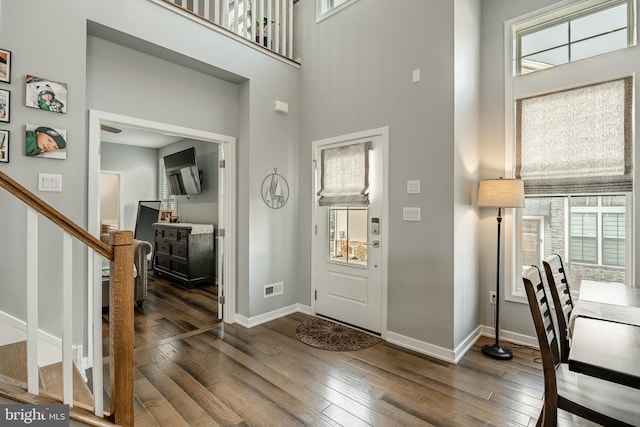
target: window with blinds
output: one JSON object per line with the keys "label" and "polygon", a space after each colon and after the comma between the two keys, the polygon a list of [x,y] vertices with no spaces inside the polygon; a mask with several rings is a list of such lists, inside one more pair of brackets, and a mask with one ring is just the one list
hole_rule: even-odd
{"label": "window with blinds", "polygon": [[161,158],[159,161],[159,195],[161,202],[161,210],[173,210],[177,212],[177,196],[170,194],[169,188],[169,184],[167,178],[166,172],[163,159]]}
{"label": "window with blinds", "polygon": [[616,191],[629,192],[632,188],[632,134],[633,80],[630,77],[519,100],[516,103],[516,177],[524,179],[526,194],[598,193]]}
{"label": "window with blinds", "polygon": [[369,152],[372,148],[372,142],[368,141],[338,147],[323,149],[321,153],[321,175],[320,180],[322,189],[317,193],[319,197],[318,202],[320,206],[369,206]]}
{"label": "window with blinds", "polygon": [[630,77],[533,97],[516,101],[516,176],[525,182],[525,208],[521,210],[523,229],[520,257],[523,269],[532,264],[541,265],[542,259],[551,254],[559,252],[567,262],[567,268],[574,283],[579,284],[581,280],[626,283],[627,256],[632,240],[629,214],[633,192],[632,160],[633,154],[632,140],[633,81]]}

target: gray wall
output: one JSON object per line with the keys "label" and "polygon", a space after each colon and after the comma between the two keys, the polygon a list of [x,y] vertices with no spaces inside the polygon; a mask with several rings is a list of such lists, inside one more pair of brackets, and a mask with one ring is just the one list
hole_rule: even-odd
{"label": "gray wall", "polygon": [[202,172],[201,193],[194,195],[183,195],[177,196],[177,213],[180,222],[212,224],[218,229],[218,170],[217,166],[218,156],[218,148],[216,144],[208,142],[186,139],[157,150],[159,158],[191,147],[195,148],[198,166],[199,170]]}
{"label": "gray wall", "polygon": [[477,328],[479,321],[478,268],[478,219],[475,206],[475,194],[479,171],[479,138],[478,140],[480,54],[480,0],[456,0],[454,22],[454,73],[455,78],[454,109],[455,122],[453,163],[454,167],[454,252],[454,288],[453,319],[454,325],[453,348],[457,348]]}
{"label": "gray wall", "polygon": [[[521,1],[503,0],[482,0],[481,69],[480,140],[482,140],[480,154],[480,175],[482,179],[504,176],[505,143],[504,22],[548,5],[561,2],[550,0]],[[478,252],[480,260],[480,285],[479,298],[481,311],[480,324],[494,326],[494,306],[487,303],[489,290],[495,290],[496,282],[496,211],[491,209],[481,209],[479,238],[481,243]],[[535,338],[535,332],[528,305],[504,300],[505,293],[501,291],[501,329]],[[500,282],[506,286],[510,286],[501,275]],[[504,265],[504,250],[501,263]]]}
{"label": "gray wall", "polygon": [[[403,0],[402,7],[390,8],[386,0],[362,0],[316,25],[313,0],[296,3],[296,49],[303,65],[299,68],[267,56],[146,0],[69,0],[65,2],[1,2],[1,46],[14,52],[12,83],[1,86],[12,91],[12,122],[2,126],[11,131],[11,161],[0,168],[31,190],[36,188],[37,172],[62,173],[64,192],[38,194],[79,224],[86,225],[87,160],[86,139],[87,109],[93,108],[237,137],[238,158],[237,193],[237,311],[248,318],[297,303],[310,304],[311,204],[311,143],[316,140],[383,126],[390,128],[389,306],[388,329],[392,332],[449,349],[456,347],[477,325],[493,325],[493,312],[485,297],[495,283],[495,213],[473,208],[477,179],[502,175],[504,162],[504,74],[503,41],[504,21],[555,2],[550,0],[455,0]],[[7,244],[0,246],[0,310],[24,318],[23,285],[26,272],[24,237],[24,208],[0,191],[1,217],[7,225]],[[41,288],[42,324],[56,331],[60,279],[47,274],[59,263],[60,240],[50,224],[41,225],[41,273],[48,283]],[[62,115],[24,108],[24,75],[31,74],[69,83],[68,114]],[[23,156],[24,125],[28,123],[67,128],[69,141],[68,160],[35,159]],[[275,168],[290,182],[290,200],[284,208],[274,211],[263,204],[260,183]],[[503,329],[534,336],[526,305],[508,302],[503,304]],[[77,312],[84,312],[86,261],[83,249],[74,245],[74,304]],[[32,22],[34,9],[42,16],[57,16],[56,37],[33,37],[25,22]],[[262,285],[283,280],[285,294],[263,300]],[[403,222],[402,206],[421,206],[422,222]],[[421,195],[406,195],[406,180],[421,179]],[[274,112],[275,99],[289,103],[288,115]],[[412,84],[412,70],[421,68],[421,82]],[[80,340],[84,322],[77,322],[75,341]]]}
{"label": "gray wall", "polygon": [[[260,189],[261,180],[276,167],[286,177],[298,177],[299,68],[269,57],[147,0],[115,0],[110,2],[74,0],[54,4],[45,0],[27,2],[2,2],[0,30],[4,48],[13,51],[12,84],[2,86],[12,91],[12,122],[5,126],[12,134],[11,163],[1,166],[4,171],[31,190],[35,190],[37,171],[63,174],[63,193],[38,193],[44,199],[83,227],[87,225],[87,158],[87,112],[90,108],[238,137],[238,158],[237,226],[238,230],[238,311],[245,316],[253,316],[296,303],[298,252],[295,244],[298,213],[298,187],[292,185],[290,202],[275,214],[261,202]],[[11,224],[11,245],[0,246],[0,267],[5,273],[0,284],[0,309],[19,318],[25,318],[24,286],[26,273],[24,243],[25,209],[1,192],[2,219]],[[55,254],[42,260],[40,270],[47,283],[41,290],[41,327],[55,334],[59,309],[59,279],[50,274],[58,260],[60,239],[42,226],[41,252]],[[22,154],[24,139],[22,135],[26,122],[66,128],[68,132],[68,157],[65,161],[28,158]],[[69,84],[68,113],[63,115],[24,108],[24,77],[27,73]],[[74,304],[76,313],[84,313],[86,305],[86,252],[80,246],[74,254]],[[57,16],[55,37],[34,37],[25,22],[32,22],[34,9],[45,16]],[[261,296],[263,284],[284,280],[286,294],[265,300]],[[276,98],[289,103],[289,115],[277,114],[272,107]],[[82,342],[86,321],[75,320],[74,342]]]}
{"label": "gray wall", "polygon": [[[302,63],[302,95],[303,111],[300,144],[300,183],[304,196],[300,201],[301,220],[299,243],[302,263],[300,283],[310,283],[310,271],[311,143],[316,140],[389,125],[389,196],[390,210],[388,243],[389,249],[388,288],[388,331],[451,349],[453,345],[454,297],[454,1],[402,0],[402,7],[389,7],[389,2],[382,0],[361,0],[316,25],[314,1],[298,2],[296,12],[297,46]],[[422,219],[419,223],[402,221],[402,206],[422,207]],[[406,180],[421,179],[421,195],[406,195]],[[421,82],[412,84],[412,70],[421,68]],[[302,302],[309,303],[310,295],[306,289]]]}
{"label": "gray wall", "polygon": [[135,230],[138,202],[142,200],[158,200],[158,159],[157,149],[153,149],[120,144],[103,143],[101,145],[101,170],[121,172],[120,177],[121,192],[120,197],[120,206],[122,221],[119,229],[126,230]]}

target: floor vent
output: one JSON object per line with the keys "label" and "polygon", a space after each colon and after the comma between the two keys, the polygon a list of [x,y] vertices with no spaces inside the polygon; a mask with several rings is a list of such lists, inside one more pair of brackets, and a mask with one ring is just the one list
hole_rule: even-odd
{"label": "floor vent", "polygon": [[264,286],[264,298],[272,297],[274,296],[283,294],[283,282],[279,282],[270,284]]}

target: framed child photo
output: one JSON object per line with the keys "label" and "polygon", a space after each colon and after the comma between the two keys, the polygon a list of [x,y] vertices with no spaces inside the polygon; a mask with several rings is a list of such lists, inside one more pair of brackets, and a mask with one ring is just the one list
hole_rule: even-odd
{"label": "framed child photo", "polygon": [[42,158],[48,158],[65,160],[67,153],[67,134],[66,129],[53,128],[45,126],[39,126],[27,124],[25,127],[25,152],[26,156],[30,156]]}
{"label": "framed child photo", "polygon": [[10,122],[10,91],[8,90],[0,89],[0,122]]}
{"label": "framed child photo", "polygon": [[11,52],[4,49],[0,49],[0,82],[10,83],[11,67]]}
{"label": "framed child photo", "polygon": [[160,210],[159,217],[159,222],[170,222],[172,216],[175,216],[175,210]]}
{"label": "framed child photo", "polygon": [[10,132],[7,130],[0,130],[0,162],[7,163],[9,162],[9,136]]}
{"label": "framed child photo", "polygon": [[59,113],[66,113],[67,109],[67,84],[53,81],[30,75],[26,75],[26,96],[25,105],[32,108]]}

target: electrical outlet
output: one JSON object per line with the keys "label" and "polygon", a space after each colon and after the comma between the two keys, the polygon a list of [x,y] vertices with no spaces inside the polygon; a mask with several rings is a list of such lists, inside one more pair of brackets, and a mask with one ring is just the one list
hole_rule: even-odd
{"label": "electrical outlet", "polygon": [[496,304],[496,293],[495,291],[491,291],[489,292],[490,296],[490,304]]}

